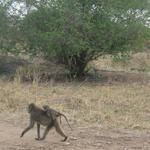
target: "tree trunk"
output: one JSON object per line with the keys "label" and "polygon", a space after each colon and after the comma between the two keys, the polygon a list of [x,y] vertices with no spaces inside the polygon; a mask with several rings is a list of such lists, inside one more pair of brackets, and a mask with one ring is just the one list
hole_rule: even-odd
{"label": "tree trunk", "polygon": [[85,69],[87,65],[88,61],[87,63],[86,57],[86,53],[84,52],[80,53],[82,54],[77,55],[73,55],[69,60],[68,67],[70,68],[68,68],[70,72],[71,77],[75,78],[79,78],[84,76],[85,74]]}

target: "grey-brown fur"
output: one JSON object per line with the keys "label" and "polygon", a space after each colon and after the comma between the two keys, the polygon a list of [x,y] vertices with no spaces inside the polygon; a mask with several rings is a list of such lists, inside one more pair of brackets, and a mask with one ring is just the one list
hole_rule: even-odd
{"label": "grey-brown fur", "polygon": [[[62,141],[66,141],[67,140],[67,136],[65,135],[61,129],[59,124],[57,120],[57,118],[54,122],[53,119],[49,117],[45,111],[45,110],[42,109],[38,107],[33,103],[32,103],[30,104],[29,104],[28,108],[28,112],[30,115],[30,123],[28,127],[23,130],[23,132],[22,132],[20,137],[24,137],[22,136],[31,129],[33,128],[35,123],[37,124],[37,136],[39,136],[35,139],[38,140],[44,140],[46,137],[50,129],[53,127],[56,129],[57,133],[59,133],[63,138],[64,136],[64,140]],[[46,126],[46,129],[45,130],[42,139],[40,136],[40,125]]]}
{"label": "grey-brown fur", "polygon": [[[65,119],[68,125],[71,129],[72,131],[72,129],[68,121],[67,117],[63,114],[51,108],[47,105],[44,105],[43,108],[46,112],[47,114],[50,118],[51,119],[54,121],[58,119],[56,118],[63,116]],[[61,120],[61,119],[60,118],[60,120]]]}

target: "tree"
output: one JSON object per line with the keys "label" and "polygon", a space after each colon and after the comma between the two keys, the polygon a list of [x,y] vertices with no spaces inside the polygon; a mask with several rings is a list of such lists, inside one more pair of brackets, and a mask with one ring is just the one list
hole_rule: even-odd
{"label": "tree", "polygon": [[8,19],[6,13],[6,9],[1,3],[0,5],[0,19],[1,17],[0,26],[0,50],[3,50],[4,47],[6,47],[6,42],[5,42],[7,38],[8,28]]}
{"label": "tree", "polygon": [[88,62],[97,58],[102,55],[109,54],[115,55],[119,53],[126,53],[132,50],[136,50],[143,42],[148,35],[146,33],[146,25],[148,22],[150,1],[146,0],[141,1],[139,0],[128,0],[124,1],[120,0],[52,0],[50,1],[46,1],[46,5],[40,5],[26,16],[23,21],[22,26],[21,26],[25,41],[28,47],[29,52],[33,54],[43,54],[47,57],[54,56],[69,69],[70,73],[73,77],[80,77],[85,73]]}
{"label": "tree", "polygon": [[0,3],[0,19],[1,17],[0,26],[0,53],[3,54],[7,54],[9,52],[14,53],[18,52],[17,53],[20,51],[17,51],[16,44],[20,42],[20,35],[21,31],[20,33],[19,28],[20,17],[16,15],[11,14],[10,9],[10,7],[13,1],[11,0],[5,0],[7,1],[2,0]]}

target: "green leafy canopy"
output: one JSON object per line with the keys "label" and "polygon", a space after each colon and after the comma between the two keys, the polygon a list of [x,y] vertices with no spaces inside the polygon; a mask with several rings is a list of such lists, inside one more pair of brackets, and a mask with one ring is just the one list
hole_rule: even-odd
{"label": "green leafy canopy", "polygon": [[116,55],[119,53],[128,53],[129,51],[138,50],[138,49],[146,38],[149,38],[148,19],[149,21],[149,10],[150,4],[149,0],[81,0],[45,0],[43,1],[27,1],[25,2],[30,10],[24,18],[19,28],[22,33],[22,38],[26,44],[26,48],[32,55],[42,54],[46,57],[56,57],[60,63],[63,63],[69,70],[72,75],[77,77],[83,75],[85,71],[88,62],[97,58],[102,55],[109,54]]}

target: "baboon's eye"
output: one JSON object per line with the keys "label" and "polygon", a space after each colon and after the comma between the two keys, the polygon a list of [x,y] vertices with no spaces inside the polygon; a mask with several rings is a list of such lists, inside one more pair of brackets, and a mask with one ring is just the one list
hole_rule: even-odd
{"label": "baboon's eye", "polygon": [[27,110],[30,114],[32,108],[30,105],[27,109]]}

